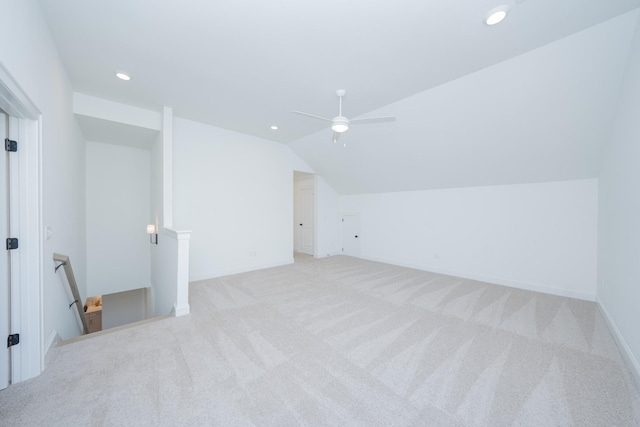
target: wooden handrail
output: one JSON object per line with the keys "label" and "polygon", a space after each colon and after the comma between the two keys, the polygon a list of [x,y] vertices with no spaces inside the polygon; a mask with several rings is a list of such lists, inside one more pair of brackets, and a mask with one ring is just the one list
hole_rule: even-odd
{"label": "wooden handrail", "polygon": [[89,329],[87,321],[85,317],[84,306],[79,293],[78,288],[69,258],[68,256],[55,253],[53,255],[53,261],[62,263],[55,267],[56,272],[60,266],[63,266],[74,300],[70,305],[76,304],[76,306],[81,323],[81,327],[84,335],[89,333]]}

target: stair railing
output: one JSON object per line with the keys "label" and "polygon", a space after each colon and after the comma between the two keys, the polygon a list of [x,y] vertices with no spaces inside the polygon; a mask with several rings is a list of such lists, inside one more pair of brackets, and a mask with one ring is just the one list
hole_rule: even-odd
{"label": "stair railing", "polygon": [[60,267],[64,267],[64,271],[74,300],[69,306],[70,309],[75,303],[81,324],[80,324],[83,334],[89,334],[89,329],[88,324],[85,316],[83,303],[82,303],[77,284],[72,268],[69,256],[55,253],[53,255],[53,261],[61,263],[55,267],[55,273]]}

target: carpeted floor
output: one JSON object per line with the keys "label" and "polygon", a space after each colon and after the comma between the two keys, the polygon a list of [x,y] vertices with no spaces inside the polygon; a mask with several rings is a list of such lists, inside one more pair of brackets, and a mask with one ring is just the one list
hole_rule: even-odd
{"label": "carpeted floor", "polygon": [[296,264],[193,283],[190,290],[191,316],[165,319],[57,347],[45,372],[39,377],[0,392],[0,424],[10,426],[126,425],[403,426],[614,426],[640,425],[640,398],[611,335],[594,303],[520,290],[340,256],[317,260],[297,255]]}

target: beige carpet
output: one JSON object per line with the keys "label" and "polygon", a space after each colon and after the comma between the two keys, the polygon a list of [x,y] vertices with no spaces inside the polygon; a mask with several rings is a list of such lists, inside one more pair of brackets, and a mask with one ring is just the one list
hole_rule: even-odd
{"label": "beige carpet", "polygon": [[319,260],[300,256],[293,265],[192,283],[190,298],[192,315],[180,318],[168,318],[58,347],[42,376],[0,392],[0,424],[10,426],[130,425],[401,426],[567,426],[640,426],[639,396],[596,304],[338,256]]}

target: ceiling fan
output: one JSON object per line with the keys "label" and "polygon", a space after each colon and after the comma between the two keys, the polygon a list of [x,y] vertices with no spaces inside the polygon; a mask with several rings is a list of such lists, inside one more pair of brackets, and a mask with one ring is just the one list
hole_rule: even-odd
{"label": "ceiling fan", "polygon": [[392,122],[397,119],[394,117],[372,117],[355,119],[351,120],[342,115],[342,99],[346,94],[346,90],[341,89],[336,91],[336,94],[339,98],[339,115],[331,119],[295,110],[291,112],[298,114],[332,123],[331,128],[333,131],[332,139],[334,143],[338,141],[340,135],[348,130],[352,124],[362,124],[379,123]]}

